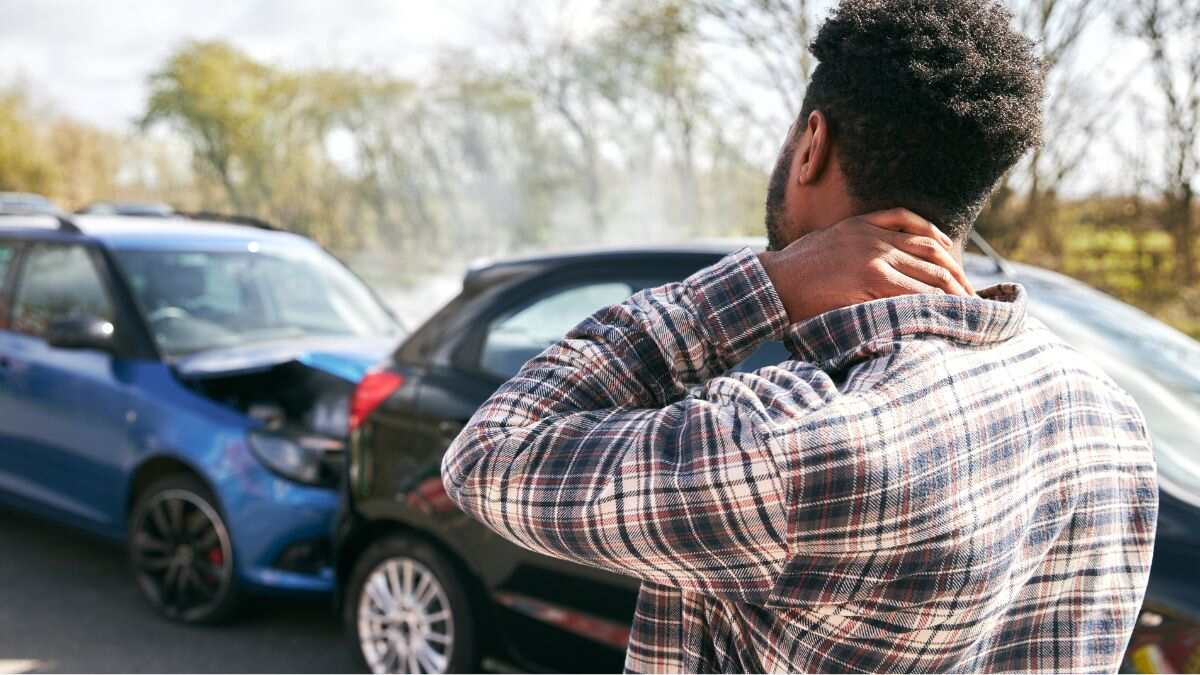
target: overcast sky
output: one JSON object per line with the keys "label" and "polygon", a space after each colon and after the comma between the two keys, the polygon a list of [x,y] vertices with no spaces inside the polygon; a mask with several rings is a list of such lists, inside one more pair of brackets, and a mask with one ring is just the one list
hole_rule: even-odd
{"label": "overcast sky", "polygon": [[231,41],[256,58],[273,64],[300,65],[385,66],[403,74],[419,74],[439,45],[464,46],[486,39],[502,15],[504,3],[463,0],[348,0],[341,2],[314,0],[206,0],[202,2],[132,2],[125,0],[0,0],[0,82],[16,77],[25,78],[36,97],[60,111],[109,128],[125,128],[142,111],[146,96],[146,78],[182,42],[192,39],[222,39]]}

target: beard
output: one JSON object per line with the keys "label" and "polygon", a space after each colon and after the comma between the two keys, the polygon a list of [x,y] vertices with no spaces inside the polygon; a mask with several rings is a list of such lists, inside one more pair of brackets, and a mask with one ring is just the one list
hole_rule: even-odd
{"label": "beard", "polygon": [[787,225],[786,203],[786,193],[789,180],[792,161],[796,148],[795,141],[788,144],[781,153],[772,172],[768,187],[765,209],[765,223],[769,251],[779,251],[786,247],[790,242],[786,240],[784,230]]}

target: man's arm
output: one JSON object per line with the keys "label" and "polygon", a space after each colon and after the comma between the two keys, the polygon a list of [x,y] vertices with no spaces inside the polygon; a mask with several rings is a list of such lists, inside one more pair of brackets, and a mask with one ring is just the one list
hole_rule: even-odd
{"label": "man's arm", "polygon": [[[751,599],[764,592],[786,558],[783,489],[768,447],[763,417],[730,397],[753,396],[733,380],[711,379],[738,362],[764,340],[777,338],[787,323],[783,308],[756,256],[746,250],[679,283],[645,291],[588,319],[563,340],[529,363],[479,410],[444,458],[443,473],[448,493],[460,507],[509,539],[534,550],[663,583],[713,594]],[[710,379],[699,396],[687,396],[686,386]]]}
{"label": "man's arm", "polygon": [[[790,317],[760,258],[745,250],[679,283],[641,292],[628,301],[599,312],[522,369],[481,408],[446,454],[442,468],[447,491],[459,506],[507,538],[533,550],[704,593],[752,601],[762,600],[787,557],[785,492],[775,462],[769,407],[786,404],[790,417],[822,404],[820,396],[785,390],[758,376],[719,377],[765,340],[778,338]],[[860,292],[868,281],[847,272],[827,279],[826,288]],[[828,233],[821,236],[846,237],[868,226],[861,223]],[[829,260],[803,255],[811,272]],[[895,295],[881,280],[865,290]],[[857,271],[859,260],[838,262]],[[697,393],[687,394],[690,385],[703,385]],[[875,252],[858,254],[876,260]],[[863,263],[864,275],[875,269]]]}

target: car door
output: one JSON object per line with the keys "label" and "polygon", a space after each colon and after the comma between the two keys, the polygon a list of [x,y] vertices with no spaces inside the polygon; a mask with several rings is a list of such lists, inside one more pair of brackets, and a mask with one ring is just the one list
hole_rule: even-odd
{"label": "car door", "polygon": [[[546,648],[537,630],[518,630],[520,622],[515,623],[508,637],[518,652],[541,654],[555,664],[551,653],[562,650],[562,668],[579,658],[602,665],[601,670],[619,667],[618,660],[596,651],[586,643],[593,642],[620,656],[624,650],[638,585],[636,580],[593,568],[541,555],[513,545],[477,523],[477,548],[495,564],[503,562],[508,569],[492,597],[509,611],[537,622],[546,622],[586,640],[564,639],[560,650]],[[518,290],[480,322],[480,331],[476,337],[477,351],[473,350],[458,363],[457,376],[474,379],[481,398],[473,402],[476,407],[497,387],[512,376],[529,360],[562,338],[572,328],[599,309],[624,301],[635,292],[664,280],[644,277],[644,270],[589,270],[580,275],[552,276]],[[463,418],[441,440],[442,452],[460,429]],[[423,387],[421,397],[434,396],[439,387]]]}
{"label": "car door", "polygon": [[0,498],[16,499],[18,495],[16,479],[12,474],[12,454],[8,451],[18,440],[20,431],[15,417],[11,418],[6,412],[14,410],[16,405],[13,395],[12,375],[13,371],[12,345],[9,338],[11,305],[19,256],[24,244],[20,239],[0,239]]}
{"label": "car door", "polygon": [[47,327],[56,320],[88,317],[115,322],[114,303],[96,251],[79,243],[29,243],[20,259],[5,326],[0,331],[0,358],[3,365],[3,397],[0,401],[0,488],[26,505],[84,527],[107,532],[119,527],[122,513],[120,455],[126,444],[128,400],[122,380],[122,363],[111,355],[94,349],[62,349],[46,344]]}
{"label": "car door", "polygon": [[[8,330],[9,314],[16,269],[16,261],[22,247],[22,241],[15,239],[0,239],[0,412],[9,408],[12,404],[9,394],[8,374],[11,364],[6,349],[5,334]],[[0,425],[0,449],[8,440],[8,432]],[[3,465],[0,459],[0,489],[3,489]]]}

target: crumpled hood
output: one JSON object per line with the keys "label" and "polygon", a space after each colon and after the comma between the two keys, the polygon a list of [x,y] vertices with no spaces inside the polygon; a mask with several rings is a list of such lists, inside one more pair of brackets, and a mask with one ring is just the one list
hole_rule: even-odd
{"label": "crumpled hood", "polygon": [[297,340],[282,340],[209,350],[177,358],[173,363],[174,370],[184,379],[197,380],[263,371],[288,362],[294,361],[354,383],[362,379],[368,369],[384,358],[394,346],[394,340],[386,338],[309,338]]}

